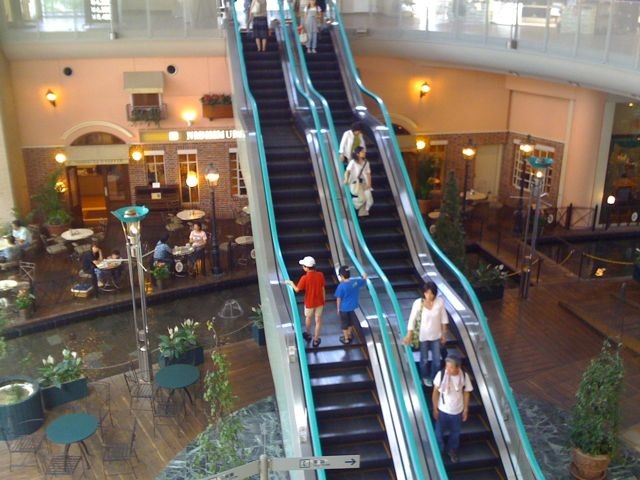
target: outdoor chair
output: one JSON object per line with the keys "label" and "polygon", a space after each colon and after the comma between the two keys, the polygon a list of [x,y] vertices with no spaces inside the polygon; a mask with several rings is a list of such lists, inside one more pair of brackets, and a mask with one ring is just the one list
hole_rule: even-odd
{"label": "outdoor chair", "polygon": [[[136,400],[141,401],[153,401],[153,385],[150,383],[143,380],[138,377],[137,372],[132,362],[130,362],[130,369],[123,374],[130,398],[130,413],[134,408],[134,403]],[[148,408],[135,408],[137,409],[148,410]]]}
{"label": "outdoor chair", "polygon": [[153,433],[155,438],[157,427],[163,425],[167,425],[167,423],[161,423],[166,420],[173,420],[180,432],[182,432],[181,424],[178,420],[181,416],[183,420],[186,415],[186,408],[183,395],[168,393],[163,389],[158,389],[152,399]]}
{"label": "outdoor chair", "polygon": [[81,456],[67,455],[61,455],[61,454],[49,456],[41,453],[39,453],[36,457],[39,463],[41,471],[43,471],[46,479],[50,477],[69,477],[73,478],[80,465],[81,467],[82,475],[84,475],[84,467]]}
{"label": "outdoor chair", "polygon": [[[7,429],[0,427],[0,434],[4,438],[9,454],[10,472],[14,467],[27,467],[36,466],[40,471],[40,464],[38,463],[37,454],[42,445],[44,438],[44,427],[31,434],[18,436],[9,441],[8,437],[14,437],[14,433],[11,428]],[[19,424],[25,426],[34,425],[37,421],[38,425],[43,423],[43,419],[32,419]],[[19,464],[13,464],[13,455],[24,455],[23,462]],[[36,463],[25,463],[28,455],[33,455]]]}
{"label": "outdoor chair", "polygon": [[96,381],[89,384],[89,388],[90,394],[84,402],[86,411],[97,418],[101,437],[104,439],[107,419],[113,428],[114,424],[111,409],[110,383]]}
{"label": "outdoor chair", "polygon": [[[103,472],[105,476],[124,475],[132,474],[136,478],[138,478],[131,460],[133,456],[139,461],[135,448],[135,444],[137,427],[137,421],[134,417],[132,428],[128,430],[117,429],[121,438],[108,441],[103,441],[102,445],[103,449]],[[108,466],[114,463],[126,463],[131,471],[112,473],[108,472]]]}
{"label": "outdoor chair", "polygon": [[244,236],[250,234],[251,224],[251,219],[250,215],[244,211],[242,207],[238,206],[234,206],[233,209],[235,225],[236,224],[240,226],[240,234]]}
{"label": "outdoor chair", "polygon": [[108,225],[108,220],[101,220],[93,227],[94,233],[90,240],[94,243],[99,243],[103,242],[106,236]]}
{"label": "outdoor chair", "polygon": [[40,234],[40,238],[45,249],[48,254],[52,255],[56,255],[64,253],[68,253],[66,245],[55,238],[51,237],[47,238],[44,234]]}

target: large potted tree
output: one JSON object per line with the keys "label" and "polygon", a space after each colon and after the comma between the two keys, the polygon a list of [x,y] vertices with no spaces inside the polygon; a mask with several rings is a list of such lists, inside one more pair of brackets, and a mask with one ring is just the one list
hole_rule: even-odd
{"label": "large potted tree", "polygon": [[573,460],[570,471],[574,478],[581,480],[605,479],[607,469],[612,457],[616,454],[619,444],[620,411],[619,406],[623,386],[624,368],[620,352],[621,344],[614,344],[608,338],[603,344],[600,354],[592,360],[584,373],[576,395],[576,400],[569,426],[571,444],[573,448]]}
{"label": "large potted tree", "polygon": [[83,362],[76,352],[64,347],[62,354],[63,357],[61,361],[56,363],[54,358],[50,355],[45,359],[42,360],[43,366],[39,368],[40,380],[43,401],[45,408],[49,410],[55,407],[88,396],[88,388],[87,379],[83,373]]}
{"label": "large potted tree", "polygon": [[430,195],[435,186],[437,170],[434,157],[424,154],[420,154],[417,159],[417,172],[416,195],[422,215],[426,215],[429,210],[429,205]]}
{"label": "large potted tree", "polygon": [[32,198],[36,205],[37,212],[42,216],[48,231],[52,235],[59,235],[69,228],[72,217],[69,211],[64,198],[63,191],[60,186],[59,181],[62,175],[62,169],[57,169],[49,175]]}
{"label": "large potted tree", "polygon": [[460,198],[455,175],[452,170],[448,176],[447,181],[444,187],[442,204],[440,210],[440,215],[436,223],[436,230],[434,236],[435,241],[445,254],[461,271],[465,272],[465,234],[462,224]]}
{"label": "large potted tree", "polygon": [[228,94],[205,94],[200,99],[202,104],[203,112],[203,117],[207,118],[211,121],[217,118],[233,118],[232,97]]}

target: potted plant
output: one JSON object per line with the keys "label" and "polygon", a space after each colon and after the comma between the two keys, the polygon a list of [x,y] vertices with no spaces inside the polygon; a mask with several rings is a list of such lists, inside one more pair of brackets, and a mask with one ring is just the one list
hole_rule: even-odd
{"label": "potted plant", "polygon": [[38,213],[44,217],[44,221],[48,230],[51,235],[59,235],[69,228],[72,217],[65,202],[63,193],[60,189],[58,182],[63,173],[61,169],[57,169],[49,175],[39,189],[37,194],[33,195],[32,198],[36,204]]}
{"label": "potted plant", "polygon": [[636,248],[635,251],[634,263],[633,268],[633,279],[639,282],[640,282],[640,248]]}
{"label": "potted plant", "polygon": [[200,98],[203,108],[203,116],[209,119],[210,121],[216,118],[233,118],[232,99],[230,94],[205,94]]}
{"label": "potted plant", "polygon": [[603,344],[600,354],[590,362],[582,377],[576,396],[576,401],[569,424],[570,441],[573,448],[573,461],[571,467],[571,473],[576,479],[592,480],[605,478],[607,469],[612,457],[616,454],[619,444],[618,438],[620,422],[619,404],[623,386],[624,368],[620,352],[621,344],[614,345],[608,338]]}
{"label": "potted plant", "polygon": [[440,215],[437,220],[435,226],[435,233],[433,238],[443,252],[458,269],[464,272],[466,268],[465,258],[466,254],[465,241],[465,234],[462,222],[461,206],[461,202],[454,171],[450,171],[448,175],[446,184],[444,186],[442,204],[440,210]]}
{"label": "potted plant", "polygon": [[169,278],[170,274],[167,264],[160,262],[156,262],[151,269],[150,272],[155,281],[157,287],[160,291],[164,288],[166,280]]}
{"label": "potted plant", "polygon": [[[28,377],[19,374],[0,378],[0,438],[9,440],[22,435],[27,435],[39,429],[43,422],[44,416],[38,382]],[[38,419],[42,421],[30,421]]]}
{"label": "potted plant", "polygon": [[21,321],[26,321],[32,314],[35,303],[35,297],[30,291],[26,289],[21,289],[18,293],[15,300],[15,304],[18,309],[19,315]]}
{"label": "potted plant", "polygon": [[252,329],[253,337],[257,344],[261,346],[266,345],[266,340],[264,330],[264,320],[261,305],[256,306],[258,307],[252,307],[251,310],[254,313],[248,317],[252,322]]}
{"label": "potted plant", "polygon": [[156,127],[160,128],[160,122],[162,119],[162,110],[160,106],[132,106],[129,117],[130,120],[134,125],[138,123],[146,123],[148,127],[153,123]]}
{"label": "potted plant", "polygon": [[435,176],[437,174],[436,163],[433,157],[428,155],[420,155],[418,158],[416,196],[418,200],[420,210],[423,215],[427,215],[429,208],[429,203],[430,195],[436,184],[437,180]]}
{"label": "potted plant", "polygon": [[159,365],[164,366],[178,363],[182,363],[194,365],[201,365],[204,361],[204,356],[203,347],[199,345],[196,330],[200,324],[188,318],[181,324],[173,328],[168,328],[168,335],[159,335]]}
{"label": "potted plant", "polygon": [[59,405],[82,398],[88,395],[87,379],[83,374],[83,362],[76,352],[64,347],[62,354],[62,360],[56,363],[54,358],[50,355],[45,359],[42,360],[43,366],[39,368],[40,380],[43,402],[46,409],[51,409]]}
{"label": "potted plant", "polygon": [[480,301],[497,300],[503,298],[504,292],[504,281],[507,275],[502,264],[493,266],[488,264],[481,264],[478,268],[472,271],[471,283],[477,296]]}

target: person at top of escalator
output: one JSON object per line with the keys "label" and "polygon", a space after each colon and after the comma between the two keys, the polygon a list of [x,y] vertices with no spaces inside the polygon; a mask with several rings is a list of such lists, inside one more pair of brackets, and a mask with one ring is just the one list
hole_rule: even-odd
{"label": "person at top of escalator", "polygon": [[352,158],[354,152],[357,147],[363,147],[366,152],[366,147],[363,135],[362,134],[362,125],[360,122],[356,122],[351,125],[350,129],[344,132],[340,142],[339,151],[342,161],[346,163]]}
{"label": "person at top of escalator", "polygon": [[268,31],[267,8],[267,0],[252,0],[247,25],[253,23],[252,30],[256,43],[258,52],[265,52],[267,43]]}
{"label": "person at top of escalator", "polygon": [[340,266],[338,274],[340,283],[335,292],[337,309],[340,319],[343,335],[339,337],[339,341],[343,344],[350,344],[353,340],[356,318],[355,311],[359,305],[359,294],[360,290],[366,283],[367,275],[363,273],[362,278],[351,278],[349,266]]}
{"label": "person at top of escalator", "polygon": [[374,202],[372,194],[371,171],[370,165],[366,157],[366,152],[363,146],[359,146],[354,150],[353,158],[346,167],[344,181],[345,185],[348,185],[359,217],[368,216],[370,209]]}
{"label": "person at top of escalator", "polygon": [[[422,298],[418,298],[413,304],[408,322],[407,333],[404,339],[404,344],[416,346],[414,335],[418,336],[420,355],[420,369],[424,385],[430,388],[433,384],[433,380],[440,367],[441,357],[441,345],[446,344],[448,317],[443,300],[437,297],[438,289],[434,282],[430,281],[425,283],[422,289],[423,293]],[[431,352],[431,364],[430,369],[427,368],[429,352]]]}
{"label": "person at top of escalator", "polygon": [[307,34],[307,44],[306,42],[307,53],[316,53],[318,30],[319,32],[318,23],[318,17],[320,13],[320,9],[316,4],[316,0],[310,0],[303,13],[303,27]]}
{"label": "person at top of escalator", "polygon": [[307,343],[311,341],[312,337],[310,333],[312,318],[315,317],[315,328],[312,345],[315,349],[320,345],[321,341],[320,333],[322,325],[322,317],[325,301],[325,278],[323,273],[316,270],[316,261],[312,256],[307,256],[298,262],[302,267],[305,273],[300,279],[297,285],[292,280],[287,280],[286,284],[293,288],[296,293],[303,291],[305,292],[304,301],[305,325],[305,330],[303,337]]}
{"label": "person at top of escalator", "polygon": [[[462,369],[460,358],[454,355],[448,355],[445,361],[445,368],[437,373],[434,380],[434,388],[432,393],[433,415],[436,422],[436,436],[441,453],[447,453],[453,463],[459,462],[458,452],[462,422],[468,421],[469,410],[470,392],[474,389],[469,375]],[[445,449],[444,434],[447,430],[449,434]]]}

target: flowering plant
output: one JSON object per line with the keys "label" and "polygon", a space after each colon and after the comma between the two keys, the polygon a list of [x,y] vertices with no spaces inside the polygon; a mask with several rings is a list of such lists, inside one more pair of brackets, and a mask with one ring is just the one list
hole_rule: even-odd
{"label": "flowering plant", "polygon": [[65,347],[62,352],[63,359],[56,364],[54,357],[50,355],[45,359],[42,360],[43,366],[38,369],[40,376],[40,383],[42,387],[46,387],[55,386],[59,388],[61,384],[81,378],[83,374],[82,371],[84,365],[82,360],[75,351],[71,351]]}
{"label": "flowering plant", "polygon": [[200,101],[204,105],[232,105],[232,99],[231,95],[227,94],[206,94],[201,97]]}
{"label": "flowering plant", "polygon": [[194,347],[198,345],[196,330],[200,324],[188,318],[181,324],[172,328],[168,328],[168,335],[160,335],[159,349],[163,357],[168,358],[178,358],[186,352]]}
{"label": "flowering plant", "polygon": [[16,307],[21,310],[25,310],[30,308],[34,305],[35,301],[35,296],[27,290],[20,290],[17,295],[15,301]]}
{"label": "flowering plant", "polygon": [[152,268],[151,267],[150,274],[157,280],[162,280],[167,278],[171,275],[167,265],[162,262],[156,262]]}
{"label": "flowering plant", "polygon": [[488,288],[502,284],[507,275],[507,274],[504,270],[504,265],[502,264],[493,266],[489,264],[481,264],[477,269],[472,272],[472,282],[474,286],[482,288]]}
{"label": "flowering plant", "polygon": [[251,307],[251,311],[254,313],[248,317],[253,323],[254,326],[258,328],[264,328],[264,320],[261,305],[259,305],[255,307]]}

